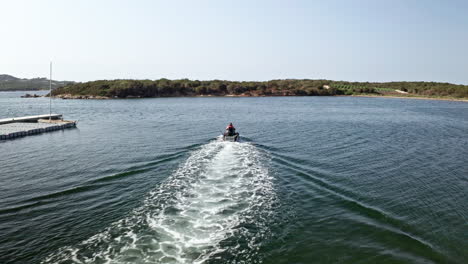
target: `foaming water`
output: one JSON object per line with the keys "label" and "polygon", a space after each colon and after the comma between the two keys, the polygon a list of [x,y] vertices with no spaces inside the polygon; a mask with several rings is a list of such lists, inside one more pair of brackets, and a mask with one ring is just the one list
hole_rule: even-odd
{"label": "foaming water", "polygon": [[267,222],[273,213],[272,207],[275,197],[272,179],[265,165],[266,157],[254,146],[248,143],[223,142],[218,140],[208,143],[192,153],[185,163],[170,176],[166,181],[149,193],[142,206],[138,208],[128,217],[116,222],[101,233],[97,234],[75,246],[67,246],[48,256],[42,263],[209,263],[223,256],[226,264],[226,256],[235,253],[236,261],[256,262],[261,261],[256,256],[260,247],[269,234]]}

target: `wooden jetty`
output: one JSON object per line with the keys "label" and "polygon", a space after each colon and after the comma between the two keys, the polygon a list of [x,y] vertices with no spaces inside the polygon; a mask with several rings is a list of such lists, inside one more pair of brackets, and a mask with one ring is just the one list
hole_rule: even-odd
{"label": "wooden jetty", "polygon": [[72,121],[67,121],[59,119],[63,116],[55,114],[51,116],[53,117],[49,121],[49,115],[30,116],[24,117],[4,119],[0,119],[0,140],[4,140],[36,134],[69,128],[76,127],[76,122]]}

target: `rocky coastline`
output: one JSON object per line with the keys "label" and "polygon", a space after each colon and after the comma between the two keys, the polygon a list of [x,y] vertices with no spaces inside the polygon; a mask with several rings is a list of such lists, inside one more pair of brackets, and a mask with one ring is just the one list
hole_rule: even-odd
{"label": "rocky coastline", "polygon": [[85,95],[80,95],[64,94],[61,94],[53,96],[53,98],[70,99],[97,99],[101,100],[106,99],[112,99],[111,97],[103,96]]}
{"label": "rocky coastline", "polygon": [[[372,95],[369,94],[365,95],[337,95],[343,97],[355,97],[386,98],[414,99],[431,100],[436,100],[455,101],[468,102],[468,100],[464,98],[439,98],[419,96],[407,96],[403,95],[399,96],[393,96],[380,94],[378,95]],[[84,95],[60,94],[53,96],[53,98],[68,99],[85,99],[96,100],[119,99],[144,98],[140,96],[127,96],[126,98],[112,97],[102,96]],[[230,94],[226,95],[205,95],[183,96],[172,96],[175,97],[277,97],[290,96],[294,96],[296,95],[282,94],[276,94],[267,96],[263,95],[259,95],[247,93],[243,93],[245,94],[235,95]],[[24,98],[48,97],[48,94],[43,96],[21,96]]]}

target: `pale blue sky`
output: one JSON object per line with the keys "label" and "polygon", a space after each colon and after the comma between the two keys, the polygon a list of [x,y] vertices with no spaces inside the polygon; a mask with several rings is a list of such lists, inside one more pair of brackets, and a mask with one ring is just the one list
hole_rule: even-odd
{"label": "pale blue sky", "polygon": [[261,80],[291,78],[325,79],[359,81],[395,81],[404,80],[443,81],[468,84],[468,0],[418,0],[266,1],[179,1],[43,0],[0,0],[0,72],[22,77],[48,76],[48,61],[54,60],[54,79],[82,81],[123,78],[149,79],[170,78],[245,80]]}

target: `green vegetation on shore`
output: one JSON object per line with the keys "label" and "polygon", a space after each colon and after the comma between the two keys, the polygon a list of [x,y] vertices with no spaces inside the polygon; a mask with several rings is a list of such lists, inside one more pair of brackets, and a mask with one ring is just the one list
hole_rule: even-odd
{"label": "green vegetation on shore", "polygon": [[52,95],[63,97],[67,95],[74,97],[87,96],[111,98],[146,97],[204,96],[294,96],[349,95],[372,94],[379,95],[402,95],[401,91],[406,92],[410,95],[459,98],[468,98],[468,86],[433,82],[391,82],[383,83],[361,82],[353,82],[322,80],[295,79],[275,80],[259,82],[242,81],[244,82],[216,80],[203,81],[183,79],[177,80],[160,79],[158,80],[103,80],[81,83],[74,83],[55,89]]}

